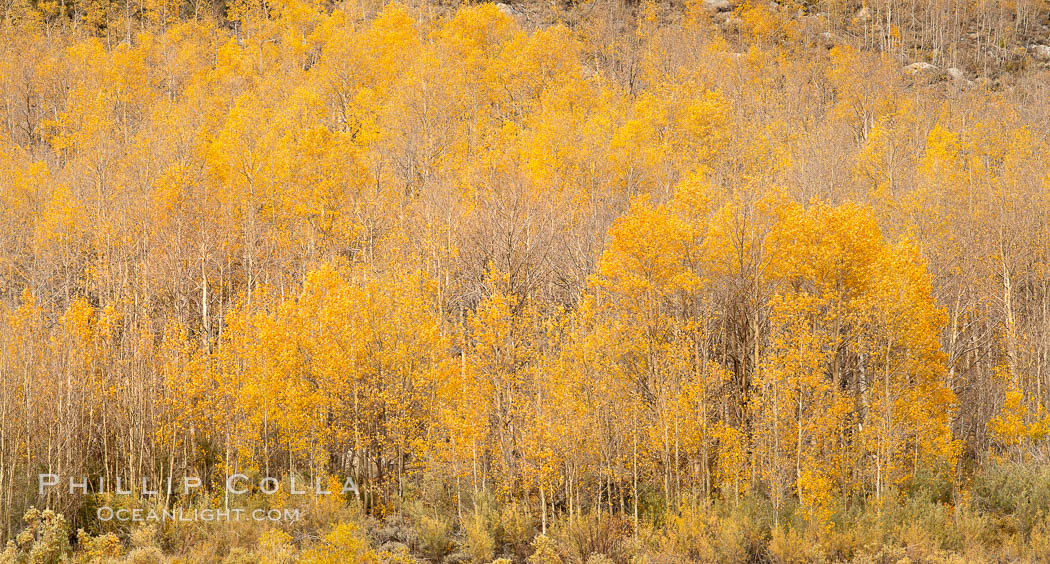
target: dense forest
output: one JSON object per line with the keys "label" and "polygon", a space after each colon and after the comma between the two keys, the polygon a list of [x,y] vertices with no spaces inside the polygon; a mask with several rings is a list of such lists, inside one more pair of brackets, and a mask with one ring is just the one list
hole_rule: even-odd
{"label": "dense forest", "polygon": [[[1050,556],[1050,3],[1044,0],[566,1],[484,4],[367,0],[4,0],[0,37],[0,494],[0,562],[588,562],[883,562],[1046,561]],[[163,511],[235,507],[296,510],[297,519],[206,522],[105,520],[103,507]],[[231,491],[231,475],[243,476],[247,492]]]}

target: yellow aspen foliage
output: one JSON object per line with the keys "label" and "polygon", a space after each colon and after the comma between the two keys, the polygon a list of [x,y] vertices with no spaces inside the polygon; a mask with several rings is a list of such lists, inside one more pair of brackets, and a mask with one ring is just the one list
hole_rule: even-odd
{"label": "yellow aspen foliage", "polygon": [[988,426],[995,439],[1004,450],[1002,454],[1006,457],[1018,457],[1023,461],[1027,456],[1027,447],[1037,444],[1050,433],[1050,417],[1042,406],[1036,411],[1030,411],[1025,401],[1024,394],[1015,384],[1008,384],[1004,393],[1002,405],[996,415],[990,419]]}
{"label": "yellow aspen foliage", "polygon": [[380,563],[379,557],[368,546],[367,542],[361,537],[355,524],[347,522],[348,523],[338,523],[324,538],[323,546],[306,551],[298,561],[310,564],[334,564],[342,562],[352,562],[364,564]]}
{"label": "yellow aspen foliage", "polygon": [[[1045,1],[919,2],[781,1],[414,3],[374,0],[7,1],[0,19],[0,442],[0,538],[17,541],[0,559],[25,552],[16,535],[28,507],[50,506],[82,530],[85,558],[126,538],[124,526],[91,516],[100,503],[170,509],[266,502],[280,510],[296,506],[293,494],[240,498],[226,489],[227,474],[357,483],[358,491],[314,503],[306,524],[272,525],[251,550],[237,525],[200,560],[397,562],[425,544],[434,562],[460,553],[514,559],[707,561],[938,558],[965,545],[966,558],[1044,560],[1046,501],[1034,494],[1010,508],[995,498],[989,475],[1038,469],[1047,459],[1050,389],[1050,143],[1047,128]],[[31,478],[42,472],[132,485],[132,495],[91,497],[60,487],[39,491]],[[201,478],[196,492],[153,496],[141,484]],[[170,550],[200,530],[176,522],[159,530]],[[352,511],[378,519],[370,531],[345,521]],[[861,543],[876,527],[886,551]],[[409,550],[370,550],[378,537]],[[427,538],[380,533],[405,526]],[[970,545],[996,538],[986,552]]]}
{"label": "yellow aspen foliage", "polygon": [[[892,94],[892,85],[898,78],[898,73],[890,67],[889,61],[876,55],[861,52],[849,46],[834,46],[830,53],[830,62],[827,72],[828,79],[836,89],[836,100],[833,110],[835,116],[847,122],[859,139],[866,139],[877,119],[892,110],[896,102]],[[873,73],[874,77],[864,76],[863,73]]]}
{"label": "yellow aspen foliage", "polygon": [[[781,245],[802,245],[779,263],[780,273],[800,291],[835,299],[822,309],[831,317],[819,324],[833,341],[816,349],[836,351],[827,368],[834,391],[850,392],[852,404],[831,410],[844,416],[847,410],[855,413],[857,430],[863,446],[843,468],[858,470],[874,478],[876,496],[881,496],[888,484],[900,482],[921,467],[949,470],[956,450],[947,424],[955,399],[946,385],[944,359],[937,343],[937,329],[943,322],[943,313],[935,306],[930,295],[930,281],[913,247],[904,242],[894,248],[884,243],[870,213],[849,204],[835,209],[819,206],[785,221],[785,226],[770,235]],[[837,343],[844,338],[853,343],[853,354]],[[855,466],[861,460],[872,460],[874,465]],[[842,477],[844,484],[861,477]],[[930,404],[940,405],[938,410],[928,410]],[[847,336],[863,329],[856,337]]]}

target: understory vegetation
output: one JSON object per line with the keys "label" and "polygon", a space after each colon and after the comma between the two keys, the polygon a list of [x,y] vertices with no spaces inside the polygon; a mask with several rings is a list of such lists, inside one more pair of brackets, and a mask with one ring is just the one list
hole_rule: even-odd
{"label": "understory vegetation", "polygon": [[754,492],[734,501],[683,500],[676,508],[664,505],[656,494],[645,496],[642,523],[636,534],[631,519],[621,512],[591,512],[557,517],[543,534],[534,509],[519,501],[499,501],[490,497],[474,499],[460,512],[443,497],[416,497],[385,517],[365,515],[353,500],[316,498],[289,505],[290,498],[250,497],[243,506],[301,510],[300,522],[239,521],[185,524],[156,522],[117,526],[96,523],[94,535],[81,529],[71,535],[71,527],[60,514],[32,509],[24,517],[23,529],[0,556],[0,562],[138,563],[221,562],[225,564],[274,563],[419,563],[428,562],[553,564],[557,563],[798,562],[1045,562],[1050,556],[1050,472],[1043,467],[995,465],[975,477],[971,492],[953,501],[951,483],[919,480],[883,506],[844,504],[823,526],[809,522],[794,504],[776,511],[766,496]]}

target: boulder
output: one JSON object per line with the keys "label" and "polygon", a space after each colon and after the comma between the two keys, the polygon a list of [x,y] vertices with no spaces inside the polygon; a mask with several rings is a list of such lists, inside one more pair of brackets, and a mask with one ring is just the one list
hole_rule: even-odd
{"label": "boulder", "polygon": [[732,3],[728,0],[703,0],[702,6],[707,11],[716,13],[729,11],[733,9]]}
{"label": "boulder", "polygon": [[1050,61],[1050,46],[1046,45],[1037,44],[1029,46],[1029,52],[1034,59],[1041,61]]}
{"label": "boulder", "polygon": [[519,10],[512,6],[504,3],[497,3],[496,6],[503,14],[508,16],[514,19],[518,19],[523,15]]}
{"label": "boulder", "polygon": [[734,32],[739,31],[742,27],[744,23],[742,19],[737,17],[728,18],[720,24],[720,28],[726,32]]}
{"label": "boulder", "polygon": [[964,88],[972,88],[976,85],[974,82],[966,78],[966,73],[962,70],[956,67],[951,67],[946,70],[947,75],[951,78],[953,82],[957,87]]}
{"label": "boulder", "polygon": [[906,66],[904,70],[909,76],[917,76],[937,69],[937,67],[929,63],[923,62],[916,62]]}

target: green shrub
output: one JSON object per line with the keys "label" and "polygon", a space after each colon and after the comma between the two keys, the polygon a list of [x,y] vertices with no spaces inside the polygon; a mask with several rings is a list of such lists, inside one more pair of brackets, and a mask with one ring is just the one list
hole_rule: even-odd
{"label": "green shrub", "polygon": [[1011,518],[1026,541],[1034,526],[1039,523],[1044,515],[1050,515],[1050,470],[1043,467],[1033,467],[1021,464],[1005,464],[992,466],[975,476],[973,491],[973,501],[976,509]]}
{"label": "green shrub", "polygon": [[464,524],[464,531],[466,539],[466,550],[473,562],[490,562],[495,554],[496,540],[490,531],[489,526],[484,515],[479,511],[467,517]]}
{"label": "green shrub", "polygon": [[527,564],[562,564],[563,561],[557,550],[557,546],[554,540],[547,535],[542,534],[535,537],[532,543],[533,552],[526,560]]}
{"label": "green shrub", "polygon": [[614,559],[622,559],[623,551],[623,542],[630,532],[631,528],[629,522],[620,517],[604,514],[590,513],[577,518],[566,521],[562,525],[559,536],[569,556],[574,560],[585,561],[593,554],[605,555]]}
{"label": "green shrub", "polygon": [[665,550],[692,561],[700,561],[707,562],[716,560],[716,553],[713,535],[716,529],[717,516],[706,508],[694,503],[682,504],[676,512],[669,514],[663,536]]}
{"label": "green shrub", "polygon": [[500,553],[513,554],[519,561],[524,559],[530,552],[530,542],[536,535],[537,529],[536,520],[524,506],[516,502],[513,502],[502,506],[499,513],[498,520],[495,530],[497,548]]}
{"label": "green shrub", "polygon": [[0,561],[6,564],[55,564],[65,561],[70,555],[69,533],[65,518],[49,509],[42,511],[31,507],[23,517],[26,527],[15,536],[14,540],[9,542]]}
{"label": "green shrub", "polygon": [[86,564],[97,564],[106,562],[120,557],[123,552],[123,547],[118,537],[112,533],[108,533],[94,537],[86,533],[82,528],[77,531],[77,543],[78,549],[77,560]]}
{"label": "green shrub", "polygon": [[162,564],[167,561],[162,551],[158,547],[152,546],[133,549],[128,555],[126,562],[128,564]]}
{"label": "green shrub", "polygon": [[440,516],[423,515],[417,519],[418,548],[420,553],[432,560],[439,560],[452,552],[456,546],[453,540],[453,528],[451,519]]}
{"label": "green shrub", "polygon": [[819,540],[819,535],[811,528],[799,529],[787,527],[783,525],[772,530],[770,540],[768,544],[768,552],[774,562],[784,564],[799,564],[807,562],[816,562],[824,559]]}

